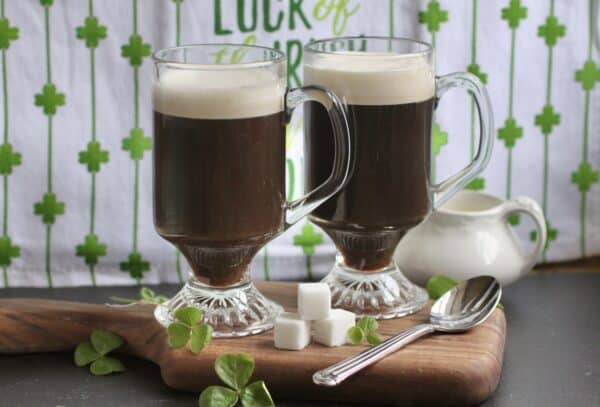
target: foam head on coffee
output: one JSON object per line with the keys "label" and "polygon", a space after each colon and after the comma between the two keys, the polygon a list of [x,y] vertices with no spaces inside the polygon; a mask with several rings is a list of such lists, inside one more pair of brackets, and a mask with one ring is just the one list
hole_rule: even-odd
{"label": "foam head on coffee", "polygon": [[388,53],[340,52],[325,54],[317,54],[311,57],[304,65],[304,84],[316,84],[328,88],[334,92],[348,104],[361,105],[394,105],[420,102],[431,99],[435,93],[435,77],[433,65],[424,57],[420,55],[407,55]]}
{"label": "foam head on coffee", "polygon": [[281,112],[284,108],[285,81],[269,70],[254,68],[230,68],[224,66],[217,69],[173,69],[162,72],[159,78],[155,83],[153,89],[153,100],[154,110],[167,115],[195,119],[228,119],[249,118],[269,115]]}

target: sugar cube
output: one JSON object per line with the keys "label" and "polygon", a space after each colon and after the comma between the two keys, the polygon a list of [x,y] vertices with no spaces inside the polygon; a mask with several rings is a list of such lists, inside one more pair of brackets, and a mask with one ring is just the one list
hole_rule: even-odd
{"label": "sugar cube", "polygon": [[347,341],[347,331],[355,325],[355,314],[349,311],[341,309],[332,309],[328,318],[318,320],[313,322],[313,339],[318,343],[328,346],[339,346],[344,345]]}
{"label": "sugar cube", "polygon": [[311,340],[311,326],[310,321],[303,321],[297,313],[283,312],[277,318],[274,325],[274,343],[276,348],[291,350],[300,350],[307,346]]}
{"label": "sugar cube", "polygon": [[331,296],[329,286],[324,283],[304,283],[298,285],[298,312],[303,320],[316,320],[328,318],[331,308]]}

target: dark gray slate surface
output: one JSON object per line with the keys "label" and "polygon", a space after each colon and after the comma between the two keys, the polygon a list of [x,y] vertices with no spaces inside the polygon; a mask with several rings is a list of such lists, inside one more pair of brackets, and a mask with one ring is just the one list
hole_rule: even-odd
{"label": "dark gray slate surface", "polygon": [[[488,406],[569,406],[600,406],[600,273],[546,273],[527,277],[506,289],[503,300],[508,322],[508,332],[503,373],[498,391],[483,405]],[[121,357],[129,369],[126,373],[107,377],[94,377],[84,369],[73,367],[71,353],[59,353],[18,356],[0,356],[0,406],[197,406],[197,395],[172,391],[162,384],[158,367],[148,362],[129,357]],[[0,289],[0,297],[34,297],[96,302],[104,302],[110,295],[135,296],[137,289],[133,287],[104,287],[100,288],[18,289]],[[158,292],[170,294],[176,290],[174,286],[155,287]],[[277,402],[281,406],[301,406],[297,403]],[[322,404],[329,407],[336,404]]]}

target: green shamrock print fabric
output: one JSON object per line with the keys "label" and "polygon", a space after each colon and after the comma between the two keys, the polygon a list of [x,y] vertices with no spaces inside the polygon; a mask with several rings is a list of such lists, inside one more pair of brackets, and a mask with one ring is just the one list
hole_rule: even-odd
{"label": "green shamrock print fabric", "polygon": [[[600,254],[600,63],[597,0],[572,2],[552,0],[380,0],[229,1],[143,0],[32,0],[24,2],[0,0],[1,102],[0,182],[1,186],[0,287],[135,284],[184,281],[190,269],[183,256],[154,232],[152,213],[152,52],[164,47],[201,42],[237,42],[278,48],[286,52],[289,87],[302,85],[302,47],[309,39],[348,35],[410,36],[435,45],[436,72],[469,71],[487,86],[494,106],[496,146],[489,167],[466,187],[508,199],[523,194],[538,200],[546,214],[549,236],[542,261],[565,260]],[[253,278],[317,280],[328,273],[337,251],[325,233],[305,219],[261,250],[251,264]],[[463,94],[454,91],[443,99],[435,114],[432,135],[432,178],[439,182],[465,164],[476,152],[479,124],[474,104]],[[291,200],[302,195],[304,179],[302,116],[296,113],[288,127],[286,139],[286,196]],[[515,233],[525,241],[538,238],[528,218],[515,216],[509,220]]]}

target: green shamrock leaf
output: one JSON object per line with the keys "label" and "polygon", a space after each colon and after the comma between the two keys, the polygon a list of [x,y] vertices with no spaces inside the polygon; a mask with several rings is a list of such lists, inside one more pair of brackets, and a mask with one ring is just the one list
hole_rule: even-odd
{"label": "green shamrock leaf", "polygon": [[545,25],[538,26],[538,36],[544,38],[547,46],[552,47],[557,43],[557,39],[564,36],[566,30],[564,25],[559,24],[558,19],[554,16],[548,16],[545,21]]}
{"label": "green shamrock leaf", "polygon": [[210,342],[212,338],[213,330],[211,326],[207,324],[201,324],[192,326],[191,331],[190,344],[190,348],[193,353],[197,353],[203,350],[206,346]]}
{"label": "green shamrock leaf", "polygon": [[139,252],[132,252],[129,256],[127,261],[120,263],[120,270],[125,272],[129,272],[131,277],[137,279],[142,279],[143,273],[150,270],[150,263],[144,260],[142,256]]}
{"label": "green shamrock leaf", "polygon": [[571,182],[577,185],[580,192],[587,192],[593,184],[598,182],[598,171],[595,171],[591,165],[587,162],[582,162],[579,166],[577,171],[571,174]]}
{"label": "green shamrock leaf", "polygon": [[17,40],[19,37],[19,29],[16,27],[10,27],[10,21],[6,18],[0,18],[0,49],[8,49],[11,41]]}
{"label": "green shamrock leaf", "polygon": [[369,344],[374,345],[380,343],[384,338],[376,332],[379,326],[377,321],[374,317],[366,316],[360,319],[355,326],[350,328],[347,333],[347,337],[350,343],[357,345],[362,343],[366,340]]}
{"label": "green shamrock leaf", "polygon": [[432,129],[433,137],[432,135],[433,141],[433,149],[434,155],[438,155],[440,151],[442,146],[447,145],[448,141],[448,134],[442,131],[438,123],[434,123]]}
{"label": "green shamrock leaf", "polygon": [[100,169],[101,164],[109,162],[109,152],[106,150],[102,150],[99,141],[90,141],[87,146],[87,150],[79,152],[79,163],[87,165],[87,170],[91,173],[97,173]]}
{"label": "green shamrock leaf", "polygon": [[[546,221],[547,237],[545,244],[544,250],[547,250],[549,246],[550,242],[556,240],[558,233],[557,229],[551,227],[549,221]],[[537,230],[532,230],[529,236],[531,241],[533,242],[537,240],[538,235]]]}
{"label": "green shamrock leaf", "polygon": [[74,355],[74,361],[77,367],[82,367],[89,364],[98,359],[101,355],[97,352],[89,341],[86,341],[79,344],[76,349]]}
{"label": "green shamrock leaf", "polygon": [[0,145],[0,174],[5,175],[10,175],[12,172],[13,166],[17,166],[21,164],[21,154],[17,152],[13,152],[12,144],[8,143],[3,143],[5,144]]}
{"label": "green shamrock leaf", "polygon": [[55,0],[40,0],[40,3],[42,6],[49,7],[53,5],[53,1]]}
{"label": "green shamrock leaf", "polygon": [[227,384],[234,389],[218,386],[211,386],[205,389],[200,395],[199,402],[199,407],[234,407],[240,399],[243,407],[272,407],[275,405],[263,381],[258,381],[246,386],[252,374],[254,367],[254,361],[248,354],[224,354],[217,358],[214,365],[217,375]]}
{"label": "green shamrock leaf", "polygon": [[363,330],[357,326],[353,326],[355,327],[352,327],[348,330],[347,337],[350,343],[357,345],[357,344],[361,344],[365,339],[365,334]]}
{"label": "green shamrock leaf", "polygon": [[366,334],[376,331],[378,328],[378,323],[376,319],[375,318],[366,316],[361,318],[356,325],[357,326],[363,330]]}
{"label": "green shamrock leaf", "polygon": [[554,125],[558,125],[560,122],[560,115],[554,111],[553,106],[548,104],[544,106],[542,112],[535,116],[535,125],[540,126],[541,130],[544,135],[547,135],[551,133]]}
{"label": "green shamrock leaf", "polygon": [[97,235],[93,234],[89,234],[85,236],[84,243],[76,246],[76,256],[84,257],[86,265],[93,265],[97,264],[99,257],[106,255],[106,245],[99,242]]}
{"label": "green shamrock leaf", "polygon": [[480,81],[484,84],[487,84],[487,80],[488,78],[487,74],[482,71],[481,70],[478,64],[474,63],[472,63],[467,67],[467,71],[472,74],[478,77]]}
{"label": "green shamrock leaf", "polygon": [[315,232],[313,226],[307,222],[302,228],[302,232],[294,236],[293,241],[294,245],[302,247],[304,254],[308,256],[312,256],[315,252],[315,246],[319,245],[323,243],[323,238],[322,234]]}
{"label": "green shamrock leaf", "polygon": [[170,346],[177,349],[186,346],[190,338],[190,327],[181,322],[174,322],[169,325],[167,329],[168,337]]}
{"label": "green shamrock leaf", "polygon": [[436,300],[440,297],[447,291],[459,283],[453,279],[445,276],[439,275],[431,277],[427,283],[426,288],[430,299]]}
{"label": "green shamrock leaf", "polygon": [[521,6],[520,0],[510,0],[509,7],[503,8],[501,11],[501,18],[507,21],[511,29],[516,29],[519,25],[521,20],[527,18],[527,8]]}
{"label": "green shamrock leaf", "polygon": [[517,126],[517,121],[513,118],[508,118],[505,122],[504,127],[498,130],[498,139],[504,140],[506,148],[514,148],[517,139],[522,138],[523,132],[522,127]]}
{"label": "green shamrock leaf", "polygon": [[482,177],[478,177],[469,182],[465,187],[465,189],[478,191],[476,190],[481,190],[485,189],[485,179]]}
{"label": "green shamrock leaf", "polygon": [[77,366],[82,367],[90,364],[90,372],[95,375],[106,375],[115,372],[121,372],[125,370],[125,366],[117,359],[107,356],[107,354],[123,345],[124,341],[120,336],[108,331],[95,330],[92,333],[89,341],[82,342],[76,348],[74,354],[74,362]]}
{"label": "green shamrock leaf", "polygon": [[144,155],[144,151],[152,149],[152,139],[149,137],[145,137],[142,128],[135,128],[130,131],[130,136],[122,140],[122,146],[123,150],[129,151],[131,159],[136,160],[141,160]]}
{"label": "green shamrock leaf", "polygon": [[12,261],[12,258],[19,257],[20,255],[20,247],[12,244],[11,238],[7,236],[2,236],[4,237],[0,237],[0,266],[6,267],[11,265]]}
{"label": "green shamrock leaf", "polygon": [[225,383],[234,389],[240,391],[248,382],[254,370],[254,360],[248,355],[241,353],[239,354],[225,354],[218,357],[215,362],[215,370],[220,379]]}
{"label": "green shamrock leaf", "polygon": [[57,201],[55,193],[48,192],[43,195],[42,201],[34,204],[34,214],[42,216],[43,223],[47,224],[52,224],[56,221],[56,216],[64,214],[65,204],[62,202]]}
{"label": "green shamrock leaf", "polygon": [[441,9],[438,0],[433,0],[428,3],[427,10],[419,12],[418,19],[419,23],[427,25],[427,28],[430,33],[434,33],[439,31],[441,23],[448,22],[448,11]]}
{"label": "green shamrock leaf", "polygon": [[199,407],[233,407],[237,404],[238,400],[238,393],[235,391],[225,387],[224,386],[210,386],[203,390],[200,396],[199,401]]}
{"label": "green shamrock leaf", "polygon": [[34,102],[36,106],[42,107],[45,115],[51,116],[55,114],[58,106],[63,106],[65,103],[65,95],[62,93],[57,93],[55,84],[49,83],[44,85],[41,93],[35,95]]}
{"label": "green shamrock leaf", "polygon": [[583,68],[576,71],[575,77],[576,81],[581,82],[583,89],[587,91],[592,89],[597,81],[600,81],[600,69],[597,68],[595,63],[592,59],[585,61]]}
{"label": "green shamrock leaf", "polygon": [[213,330],[211,326],[207,324],[199,324],[202,318],[202,311],[194,307],[187,307],[176,310],[174,316],[176,321],[170,324],[167,328],[169,343],[172,348],[181,348],[189,344],[190,349],[193,353],[197,353],[203,350],[212,338]]}
{"label": "green shamrock leaf", "polygon": [[154,291],[147,287],[142,287],[140,290],[140,297],[142,301],[146,301],[148,303],[160,304],[166,301],[168,299],[163,295],[157,295]]}
{"label": "green shamrock leaf", "polygon": [[[428,281],[426,287],[430,300],[436,300],[439,298],[449,290],[458,284],[458,282],[451,278],[446,276],[441,275],[437,275],[431,277]],[[497,308],[504,309],[504,306],[498,302]]]}
{"label": "green shamrock leaf", "polygon": [[97,17],[90,16],[85,19],[83,26],[76,27],[76,37],[79,39],[85,40],[86,47],[91,49],[97,47],[100,40],[106,38],[107,28],[106,26],[99,25]]}
{"label": "green shamrock leaf", "polygon": [[264,381],[256,381],[249,385],[244,388],[240,393],[240,397],[243,407],[274,407],[275,405],[272,399],[270,394],[267,389]]}
{"label": "green shamrock leaf", "polygon": [[96,330],[92,332],[90,339],[91,343],[96,351],[101,355],[105,355],[123,345],[124,341],[121,337],[109,331]]}
{"label": "green shamrock leaf", "polygon": [[198,323],[202,317],[202,311],[194,307],[187,307],[176,310],[175,314],[175,318],[179,321],[190,326],[194,325]]}
{"label": "green shamrock leaf", "polygon": [[151,53],[151,46],[148,44],[143,42],[142,37],[138,34],[134,34],[129,37],[129,44],[124,44],[121,48],[121,55],[126,58],[128,58],[131,65],[135,67],[139,67],[142,64],[143,58],[149,56]]}
{"label": "green shamrock leaf", "polygon": [[371,332],[367,334],[367,342],[371,345],[377,345],[383,341],[383,338],[379,333],[375,332]]}
{"label": "green shamrock leaf", "polygon": [[113,373],[125,371],[126,369],[124,365],[118,359],[106,356],[102,356],[93,362],[90,366],[90,372],[93,374],[98,376],[103,375],[107,375]]}

